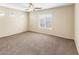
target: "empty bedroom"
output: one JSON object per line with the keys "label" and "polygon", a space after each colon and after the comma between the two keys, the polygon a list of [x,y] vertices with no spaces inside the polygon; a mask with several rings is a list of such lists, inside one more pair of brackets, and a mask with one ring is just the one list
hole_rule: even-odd
{"label": "empty bedroom", "polygon": [[0,55],[78,55],[78,51],[76,50],[78,50],[75,43],[76,43],[74,38],[74,21],[75,17],[74,16],[75,12],[74,14],[75,8],[75,4],[71,3],[0,3]]}

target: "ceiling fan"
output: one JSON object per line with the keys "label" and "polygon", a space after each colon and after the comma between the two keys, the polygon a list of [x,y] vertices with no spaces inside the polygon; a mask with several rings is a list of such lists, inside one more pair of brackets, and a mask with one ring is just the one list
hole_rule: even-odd
{"label": "ceiling fan", "polygon": [[29,4],[29,5],[26,9],[26,11],[34,11],[42,9],[41,7],[35,7],[34,4],[30,3]]}

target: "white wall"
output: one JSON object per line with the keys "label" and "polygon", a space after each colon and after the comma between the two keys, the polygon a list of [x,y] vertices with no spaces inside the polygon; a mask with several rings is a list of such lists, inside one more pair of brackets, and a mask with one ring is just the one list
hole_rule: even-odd
{"label": "white wall", "polygon": [[75,4],[75,41],[77,48],[79,54],[79,4]]}
{"label": "white wall", "polygon": [[[44,10],[33,12],[31,12],[29,16],[30,18],[29,22],[30,22],[29,26],[29,30],[32,31],[43,33],[48,34],[55,35],[61,37],[72,39],[74,39],[74,5],[68,5],[70,6],[65,6],[57,8],[47,9],[49,10]],[[52,29],[51,30],[47,29],[39,28],[38,24],[39,20],[39,16],[37,15],[41,14],[39,15],[46,14],[52,14],[53,16],[52,22],[53,20],[52,24],[53,22]]]}
{"label": "white wall", "polygon": [[[29,14],[24,12],[12,9],[1,7],[0,8],[0,12],[3,12],[7,15],[3,16],[0,16],[0,37],[8,36],[11,35],[19,33],[26,31],[33,31],[47,34],[54,35],[61,37],[72,39],[74,39],[74,5],[69,5],[71,6],[67,6],[56,8],[54,8],[46,10],[37,11]],[[54,16],[52,20],[53,20],[52,24],[53,22],[52,29],[51,30],[47,29],[43,29],[38,27],[38,21],[39,21],[38,17],[39,19],[38,15],[41,14],[42,15],[43,14],[47,14],[45,13],[50,13]],[[16,13],[16,16],[12,17],[11,14],[12,12]]]}
{"label": "white wall", "polygon": [[[5,16],[0,16],[0,37],[8,36],[11,35],[22,32],[27,31],[27,25],[28,15],[27,17],[28,13],[27,13],[20,11],[12,9],[1,7],[0,8],[0,12],[6,13],[5,14]],[[15,16],[11,16],[12,11],[13,12],[17,15]]]}

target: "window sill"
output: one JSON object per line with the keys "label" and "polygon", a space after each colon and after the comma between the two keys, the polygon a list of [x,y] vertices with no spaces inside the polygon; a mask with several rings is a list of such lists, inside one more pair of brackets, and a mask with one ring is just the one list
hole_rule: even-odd
{"label": "window sill", "polygon": [[45,29],[52,30],[52,28],[40,27],[38,28]]}

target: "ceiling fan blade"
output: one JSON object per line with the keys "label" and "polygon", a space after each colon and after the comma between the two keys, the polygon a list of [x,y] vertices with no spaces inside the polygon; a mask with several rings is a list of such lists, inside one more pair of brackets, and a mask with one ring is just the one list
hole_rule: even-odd
{"label": "ceiling fan blade", "polygon": [[28,4],[32,5],[34,4],[30,3]]}
{"label": "ceiling fan blade", "polygon": [[33,7],[33,4],[31,3],[29,3],[29,7]]}
{"label": "ceiling fan blade", "polygon": [[38,7],[37,7],[34,9],[43,9]]}

